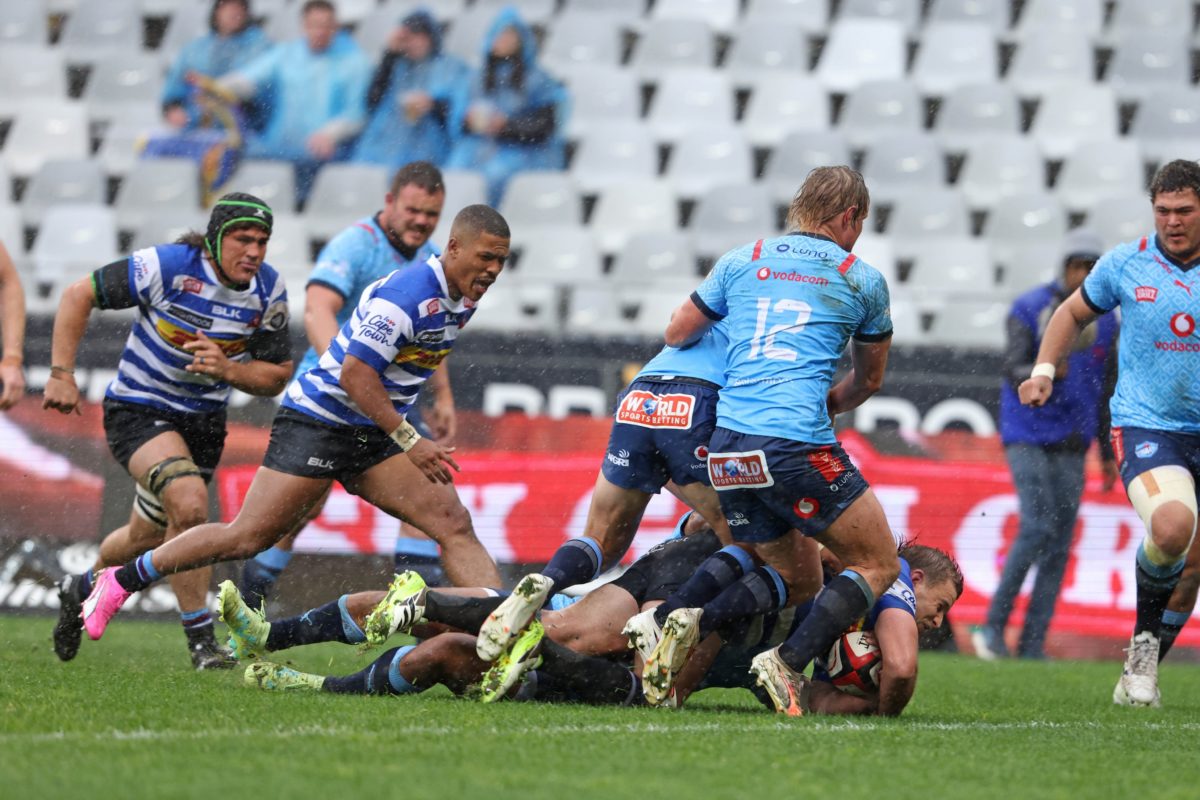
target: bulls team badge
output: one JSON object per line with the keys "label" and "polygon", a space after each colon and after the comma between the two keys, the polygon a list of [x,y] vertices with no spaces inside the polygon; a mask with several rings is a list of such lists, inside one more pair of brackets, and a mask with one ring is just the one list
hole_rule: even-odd
{"label": "bulls team badge", "polygon": [[833,483],[846,471],[846,466],[837,455],[833,453],[831,448],[825,447],[809,454],[808,459],[812,467],[828,482]]}
{"label": "bulls team badge", "polygon": [[766,488],[774,485],[774,480],[768,469],[765,454],[762,450],[740,453],[709,453],[708,462],[709,477],[713,488],[717,490],[726,490],[736,488]]}
{"label": "bulls team badge", "polygon": [[616,422],[651,428],[660,428],[686,430],[692,426],[695,398],[687,394],[658,394],[642,390],[629,391],[617,410]]}

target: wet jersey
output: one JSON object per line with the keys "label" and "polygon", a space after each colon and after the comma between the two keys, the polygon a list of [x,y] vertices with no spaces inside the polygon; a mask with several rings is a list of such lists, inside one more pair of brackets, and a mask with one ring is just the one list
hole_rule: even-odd
{"label": "wet jersey", "polygon": [[727,320],[730,343],[727,353],[726,377],[718,406],[718,425],[738,432],[829,445],[836,441],[825,404],[838,361],[851,337],[863,342],[880,342],[891,336],[890,300],[886,281],[880,273],[824,236],[792,234],[747,244],[724,255],[691,297],[701,311],[714,320]]}
{"label": "wet jersey", "polygon": [[424,265],[395,271],[367,287],[352,314],[314,368],[297,375],[286,391],[283,405],[335,425],[369,426],[374,424],[352,401],[340,384],[341,370],[347,353],[368,364],[377,371],[397,413],[405,414],[416,399],[419,388],[451,351],[459,331],[474,313],[475,304],[468,299],[450,300],[442,263],[432,256]]}
{"label": "wet jersey", "polygon": [[689,377],[707,381],[719,387],[724,385],[726,354],[729,342],[726,323],[717,323],[699,341],[686,348],[665,347],[643,367],[634,380],[646,376]]}
{"label": "wet jersey", "polygon": [[1118,351],[1118,382],[1110,404],[1113,426],[1196,433],[1200,431],[1200,341],[1195,324],[1200,315],[1200,272],[1191,265],[1184,268],[1160,251],[1155,235],[1118,246],[1103,256],[1083,283],[1081,294],[1087,305],[1100,314],[1120,307],[1122,318]]}
{"label": "wet jersey", "polygon": [[217,343],[229,359],[241,363],[260,357],[278,363],[288,360],[285,346],[280,353],[278,344],[285,341],[288,318],[286,287],[276,271],[264,262],[246,290],[233,289],[222,284],[199,248],[178,244],[142,248],[128,256],[126,276],[118,275],[119,261],[92,274],[97,304],[101,309],[135,307],[140,311],[123,350],[116,377],[106,390],[106,397],[188,413],[210,413],[224,409],[231,390],[229,383],[185,370],[194,356],[182,346],[197,339],[199,331]]}
{"label": "wet jersey", "polygon": [[[427,242],[416,250],[412,258],[407,258],[393,246],[378,223],[376,217],[372,216],[360,220],[340,232],[322,248],[315,267],[308,279],[307,285],[315,284],[327,287],[340,295],[345,302],[335,316],[339,329],[350,319],[363,292],[369,285],[397,269],[423,264],[432,256],[440,256],[440,250],[431,242]],[[319,358],[315,350],[309,347],[296,371],[302,372],[316,365]]]}

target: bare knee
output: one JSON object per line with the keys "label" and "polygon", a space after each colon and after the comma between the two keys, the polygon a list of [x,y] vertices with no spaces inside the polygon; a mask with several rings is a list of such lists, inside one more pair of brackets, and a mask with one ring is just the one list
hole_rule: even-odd
{"label": "bare knee", "polygon": [[460,504],[455,507],[446,511],[445,516],[434,522],[431,530],[423,531],[444,547],[476,540],[476,536],[471,518],[465,507]]}
{"label": "bare knee", "polygon": [[207,522],[208,512],[208,499],[206,491],[181,491],[172,494],[164,503],[164,507],[173,530],[174,535]]}
{"label": "bare knee", "polygon": [[1167,555],[1177,559],[1183,557],[1191,543],[1196,524],[1196,518],[1188,507],[1179,502],[1171,502],[1162,505],[1154,511],[1151,520],[1151,537],[1155,545]]}

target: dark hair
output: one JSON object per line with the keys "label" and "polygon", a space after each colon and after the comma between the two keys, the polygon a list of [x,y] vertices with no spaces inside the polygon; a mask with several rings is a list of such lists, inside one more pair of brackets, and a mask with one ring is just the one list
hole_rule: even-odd
{"label": "dark hair", "polygon": [[239,33],[243,31],[252,24],[249,0],[214,0],[210,11],[209,20],[209,26],[211,31],[215,33],[217,31],[216,20],[217,11],[220,6],[226,4],[235,3],[241,6],[245,13],[245,17],[242,27],[236,32]]}
{"label": "dark hair", "polygon": [[392,195],[397,194],[404,186],[413,185],[430,194],[446,191],[443,175],[437,166],[427,161],[417,161],[406,164],[395,173],[389,190]]}
{"label": "dark hair", "polygon": [[945,580],[951,581],[955,587],[956,597],[962,594],[964,587],[964,579],[960,567],[952,557],[940,549],[929,546],[905,542],[899,546],[899,555],[907,561],[911,569],[921,569],[930,583],[938,583]]}
{"label": "dark hair", "polygon": [[480,233],[484,233],[506,239],[511,238],[510,228],[502,215],[494,209],[489,206],[481,204],[466,206],[455,216],[451,228],[451,237],[461,241],[472,238]]}
{"label": "dark hair", "polygon": [[190,230],[180,235],[175,241],[175,244],[187,245],[202,250],[206,247],[204,234],[195,230]]}
{"label": "dark hair", "polygon": [[1161,166],[1154,175],[1149,187],[1150,198],[1153,202],[1160,193],[1171,193],[1191,189],[1200,197],[1200,164],[1192,160],[1177,159]]}
{"label": "dark hair", "polygon": [[302,7],[301,12],[302,17],[306,16],[310,11],[317,10],[324,10],[336,16],[336,8],[330,0],[307,0]]}

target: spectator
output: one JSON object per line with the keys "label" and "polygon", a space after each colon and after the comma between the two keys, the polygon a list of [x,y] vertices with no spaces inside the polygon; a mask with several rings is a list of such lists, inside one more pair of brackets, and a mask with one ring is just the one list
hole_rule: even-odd
{"label": "spectator", "polygon": [[1030,375],[1047,324],[1055,309],[1081,285],[1104,250],[1098,235],[1080,228],[1069,235],[1060,278],[1020,295],[1008,315],[1005,381],[1001,389],[1000,428],[1019,502],[1020,522],[1017,536],[1008,553],[998,587],[990,602],[986,624],[972,635],[977,655],[987,660],[1008,655],[1003,633],[1030,566],[1038,566],[1017,651],[1019,658],[1044,658],[1044,643],[1066,567],[1084,480],[1084,457],[1094,436],[1099,440],[1106,492],[1114,485],[1118,472],[1107,432],[1109,417],[1107,401],[1116,382],[1116,320],[1111,316],[1101,317],[1082,334],[1075,350],[1058,366],[1052,400],[1037,408],[1021,405],[1016,388]]}
{"label": "spectator", "polygon": [[520,170],[561,169],[565,166],[565,144],[560,133],[569,107],[563,86],[537,66],[533,33],[512,7],[500,12],[484,40],[484,64],[470,79],[466,110],[460,137],[446,165],[451,168],[481,170],[487,180],[490,204],[498,206],[508,179]]}
{"label": "spectator", "polygon": [[366,105],[370,118],[354,152],[354,160],[381,164],[393,169],[416,160],[444,164],[449,154],[452,133],[461,123],[461,97],[468,78],[468,68],[461,60],[442,52],[442,37],[436,21],[427,10],[420,9],[405,17],[389,38],[387,49],[376,70],[367,93]]}
{"label": "spectator", "polygon": [[277,44],[252,62],[221,78],[218,85],[240,97],[267,99],[267,119],[261,133],[249,136],[245,154],[249,158],[288,160],[296,164],[298,201],[303,203],[319,165],[338,158],[340,148],[360,131],[365,120],[364,98],[370,73],[370,61],[348,34],[339,30],[334,6],[327,0],[307,0],[302,7],[303,38]]}
{"label": "spectator", "polygon": [[23,356],[26,321],[26,310],[23,290],[16,267],[3,243],[0,241],[0,342],[2,349],[0,356],[0,410],[9,409],[25,396],[25,381],[23,369]]}
{"label": "spectator", "polygon": [[[249,0],[214,0],[209,20],[210,32],[190,42],[177,57],[167,75],[162,97],[164,119],[172,128],[181,129],[208,126],[203,119],[203,112],[194,101],[188,78],[196,75],[212,78],[225,74],[246,64],[269,49],[271,43],[261,29],[251,23]],[[251,110],[252,117],[261,114],[261,109]]]}

